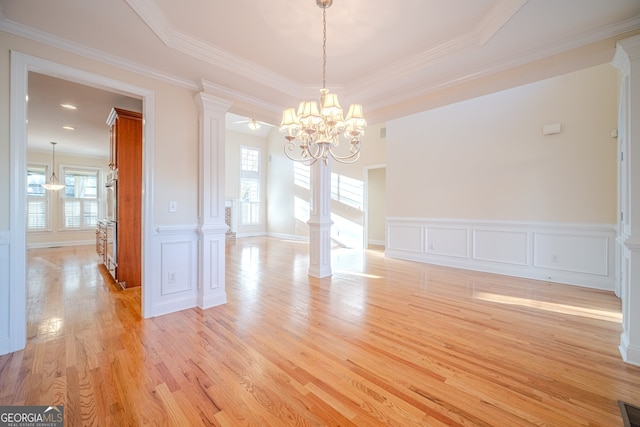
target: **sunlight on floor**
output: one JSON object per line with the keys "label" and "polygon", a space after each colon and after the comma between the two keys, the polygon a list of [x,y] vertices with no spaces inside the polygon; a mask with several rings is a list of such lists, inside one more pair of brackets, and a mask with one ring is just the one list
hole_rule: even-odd
{"label": "sunlight on floor", "polygon": [[622,312],[562,304],[517,297],[484,292],[474,292],[474,298],[485,301],[494,302],[503,304],[520,306],[534,308],[552,312],[579,316],[618,323],[622,322]]}
{"label": "sunlight on floor", "polygon": [[356,276],[373,279],[382,279],[383,277],[378,275],[374,275],[360,272],[344,270],[334,270],[334,273],[338,273],[346,275],[351,275]]}

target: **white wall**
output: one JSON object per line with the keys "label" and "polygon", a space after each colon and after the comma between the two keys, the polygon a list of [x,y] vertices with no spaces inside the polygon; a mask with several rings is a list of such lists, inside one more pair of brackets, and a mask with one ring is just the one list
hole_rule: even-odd
{"label": "white wall", "polygon": [[[617,127],[617,72],[610,64],[599,66],[431,110],[389,122],[387,128],[388,216],[403,217],[612,223],[616,222],[616,141],[609,132]],[[562,133],[546,136],[542,134],[542,126],[560,122]]]}
{"label": "white wall", "polygon": [[[402,258],[608,289],[613,289],[613,271],[616,212],[616,141],[610,134],[617,125],[617,72],[610,64],[595,67],[424,112],[389,122],[387,128],[387,221],[388,255]],[[560,123],[563,131],[553,135],[543,135],[542,126]]]}

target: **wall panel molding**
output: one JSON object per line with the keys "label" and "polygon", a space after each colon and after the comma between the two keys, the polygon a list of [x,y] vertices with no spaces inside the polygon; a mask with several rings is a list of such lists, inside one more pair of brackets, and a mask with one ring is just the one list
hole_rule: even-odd
{"label": "wall panel molding", "polygon": [[611,224],[556,223],[414,218],[387,218],[387,244],[385,255],[390,257],[426,263],[568,284],[613,291],[615,284],[614,274],[616,226]]}
{"label": "wall panel molding", "polygon": [[[9,312],[8,306],[10,299],[10,279],[10,248],[8,232],[4,232],[0,231],[0,307],[5,313]],[[10,344],[11,333],[10,326],[10,318],[6,315],[0,316],[0,355],[8,353],[12,350]]]}
{"label": "wall panel molding", "polygon": [[160,284],[153,289],[152,302],[152,316],[157,316],[190,308],[197,306],[198,290],[198,249],[199,237],[194,225],[158,226],[154,237],[153,262],[156,267],[152,273],[151,282]]}

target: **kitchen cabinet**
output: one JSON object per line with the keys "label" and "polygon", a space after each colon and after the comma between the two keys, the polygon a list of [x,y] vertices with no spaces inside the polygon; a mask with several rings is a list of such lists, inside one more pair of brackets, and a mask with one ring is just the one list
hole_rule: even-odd
{"label": "kitchen cabinet", "polygon": [[142,114],[117,108],[113,108],[106,122],[110,126],[111,142],[111,167],[117,176],[115,235],[114,239],[117,250],[117,257],[115,261],[117,268],[116,281],[124,288],[136,287],[141,285],[142,235],[141,223],[142,201]]}
{"label": "kitchen cabinet", "polygon": [[100,258],[102,263],[106,265],[106,255],[107,245],[106,241],[107,237],[106,222],[103,220],[98,220],[96,232],[96,251]]}
{"label": "kitchen cabinet", "polygon": [[117,281],[117,264],[116,260],[117,256],[115,236],[116,236],[116,222],[100,219],[97,224],[96,235],[96,250],[102,262],[106,267],[112,277]]}

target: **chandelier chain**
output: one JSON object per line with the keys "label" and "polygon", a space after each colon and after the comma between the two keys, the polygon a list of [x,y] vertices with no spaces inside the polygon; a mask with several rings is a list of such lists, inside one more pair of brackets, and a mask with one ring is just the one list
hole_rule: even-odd
{"label": "chandelier chain", "polygon": [[326,8],[327,7],[323,8],[323,79],[322,86],[324,90],[326,87]]}

